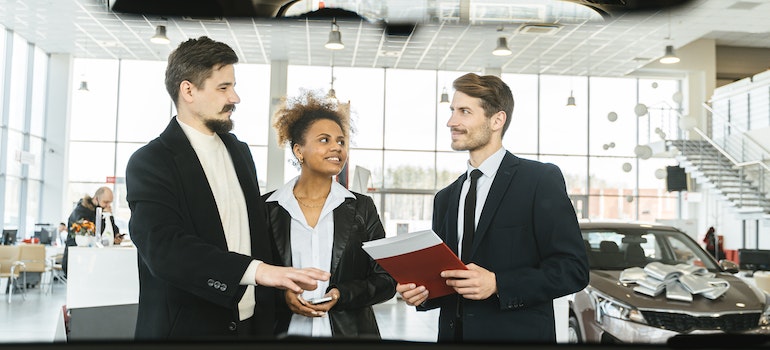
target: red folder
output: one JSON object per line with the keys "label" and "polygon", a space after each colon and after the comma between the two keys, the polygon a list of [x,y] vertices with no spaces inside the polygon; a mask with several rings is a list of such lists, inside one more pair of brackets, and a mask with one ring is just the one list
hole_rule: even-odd
{"label": "red folder", "polygon": [[400,284],[414,283],[418,286],[425,286],[429,292],[429,299],[455,293],[454,289],[446,285],[446,279],[440,276],[441,271],[450,270],[463,270],[467,269],[461,261],[436,234],[429,230],[403,234],[395,237],[391,237],[364,243],[363,249]]}

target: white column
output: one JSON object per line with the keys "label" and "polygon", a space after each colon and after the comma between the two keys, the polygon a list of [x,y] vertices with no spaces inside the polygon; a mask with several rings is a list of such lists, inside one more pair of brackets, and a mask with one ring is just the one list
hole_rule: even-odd
{"label": "white column", "polygon": [[71,207],[71,203],[65,203],[67,190],[68,176],[68,158],[70,111],[73,59],[70,54],[50,54],[48,73],[45,120],[45,136],[46,140],[43,151],[47,153],[43,157],[43,186],[42,197],[40,201],[41,211],[41,222],[47,222],[54,224],[65,221],[70,212],[64,210]]}
{"label": "white column", "polygon": [[276,132],[272,126],[272,117],[278,109],[282,97],[286,96],[287,92],[287,81],[288,61],[282,60],[277,61],[271,61],[270,101],[268,124],[266,127],[269,129],[267,159],[267,167],[266,192],[272,191],[282,186],[284,182],[285,152],[284,148],[278,146]]}

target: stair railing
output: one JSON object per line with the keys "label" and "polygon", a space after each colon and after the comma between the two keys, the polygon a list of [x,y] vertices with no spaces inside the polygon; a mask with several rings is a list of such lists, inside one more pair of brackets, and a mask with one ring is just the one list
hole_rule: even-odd
{"label": "stair railing", "polygon": [[[711,113],[713,126],[715,118],[722,126],[722,132],[723,144],[719,144],[714,139],[705,135],[701,129],[696,131],[703,139],[707,141],[724,155],[732,162],[734,167],[744,173],[756,169],[755,180],[759,186],[759,191],[767,197],[770,186],[770,165],[767,164],[770,159],[770,152],[754,139],[741,127],[732,123],[706,103],[702,103],[703,107]],[[715,131],[712,127],[712,137]]]}

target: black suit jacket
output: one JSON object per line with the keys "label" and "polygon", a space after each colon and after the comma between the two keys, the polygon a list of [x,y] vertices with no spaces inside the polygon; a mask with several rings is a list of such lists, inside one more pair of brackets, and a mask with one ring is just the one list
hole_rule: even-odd
{"label": "black suit jacket", "polygon": [[[476,341],[555,342],[554,318],[552,300],[580,290],[588,284],[589,266],[575,212],[566,192],[565,183],[561,172],[557,166],[518,158],[507,151],[493,181],[475,232],[470,261],[495,273],[498,293],[485,300],[477,301],[463,299],[462,315],[463,341]],[[433,229],[457,254],[458,240],[457,216],[462,185],[468,175],[464,174],[453,183],[436,194],[434,204]],[[453,341],[458,299],[457,294],[430,300],[422,309],[441,307],[439,322],[439,341]]]}
{"label": "black suit jacket", "polygon": [[[241,331],[236,329],[239,320],[237,304],[247,287],[238,285],[250,262],[255,258],[273,264],[270,236],[266,232],[266,219],[256,177],[256,169],[248,146],[229,133],[219,134],[231,157],[245,198],[249,219],[252,257],[228,251],[225,236],[213,194],[196,153],[174,117],[164,132],[132,155],[126,169],[127,199],[132,213],[129,225],[131,237],[138,250],[140,289],[136,335],[137,339],[216,337],[234,336]],[[256,287],[256,333],[264,335],[272,334],[275,292],[272,288]]]}
{"label": "black suit jacket", "polygon": [[[395,280],[385,271],[361,248],[363,242],[385,237],[385,232],[371,197],[355,193],[355,199],[348,198],[333,211],[334,229],[333,247],[330,272],[331,276],[328,289],[337,288],[340,293],[340,299],[328,314],[331,321],[332,333],[334,337],[350,337],[379,338],[379,332],[374,313],[371,306],[389,299],[395,294]],[[292,257],[290,236],[291,218],[289,213],[276,202],[266,202],[271,231],[283,266],[292,266]],[[278,304],[278,319],[276,327],[276,334],[282,334],[287,331],[292,314],[285,303],[282,292]],[[268,199],[270,192],[262,198]]]}

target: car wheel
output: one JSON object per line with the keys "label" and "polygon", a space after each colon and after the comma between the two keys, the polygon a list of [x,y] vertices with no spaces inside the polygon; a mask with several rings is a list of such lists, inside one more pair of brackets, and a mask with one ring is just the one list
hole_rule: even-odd
{"label": "car wheel", "polygon": [[581,337],[580,328],[578,321],[574,315],[570,315],[569,319],[568,336],[568,343],[573,344],[581,343],[582,341]]}

